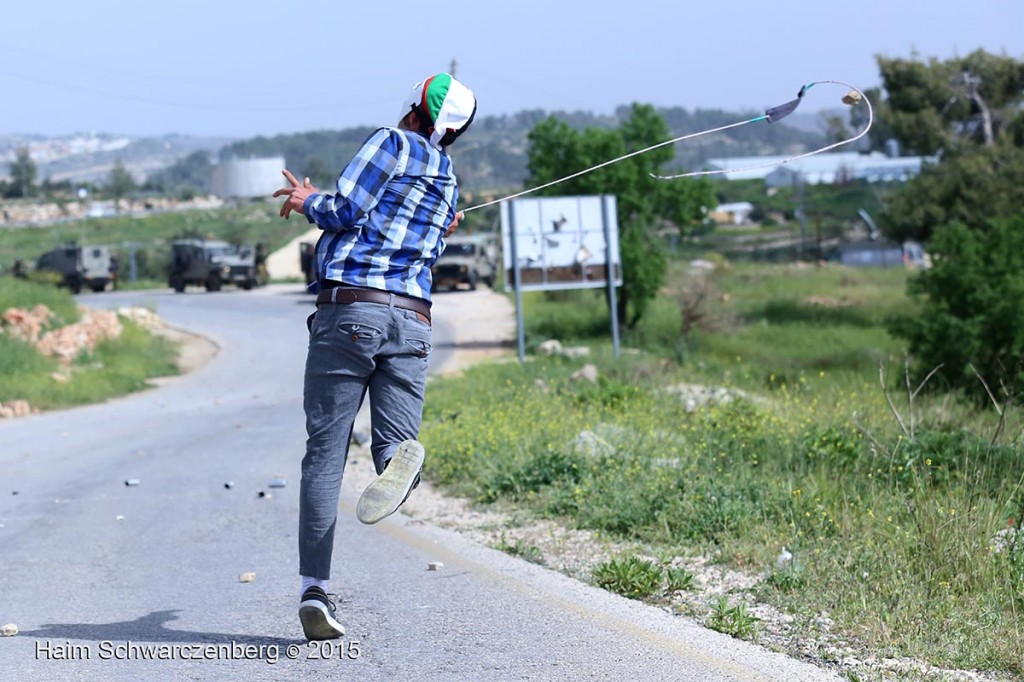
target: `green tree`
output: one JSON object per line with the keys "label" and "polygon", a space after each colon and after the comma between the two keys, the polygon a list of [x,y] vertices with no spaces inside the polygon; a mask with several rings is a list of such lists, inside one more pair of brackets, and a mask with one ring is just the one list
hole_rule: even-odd
{"label": "green tree", "polygon": [[108,193],[115,201],[115,208],[119,211],[120,200],[130,196],[136,189],[136,184],[132,175],[125,167],[119,158],[109,173],[106,189]]}
{"label": "green tree", "polygon": [[1024,357],[1024,211],[1015,216],[998,219],[983,225],[951,224],[936,231],[931,246],[935,265],[911,280],[909,292],[923,302],[924,314],[894,322],[893,331],[907,340],[914,359],[914,373],[919,381],[937,366],[943,366],[939,377],[950,386],[964,389],[982,399],[986,396],[985,388],[975,375],[976,370],[995,393],[1005,386],[1011,393],[1021,377],[1021,362]]}
{"label": "green tree", "polygon": [[914,371],[919,380],[938,365],[943,365],[941,376],[951,385],[984,397],[985,388],[975,375],[977,371],[993,389],[1017,384],[1024,345],[1024,206],[1024,91],[1024,63],[978,50],[965,57],[943,62],[878,58],[887,98],[880,106],[880,115],[906,150],[937,156],[939,160],[886,199],[883,228],[891,238],[927,241],[935,266],[910,281],[909,293],[921,302],[921,315],[894,324],[894,331],[907,340],[914,357]]}
{"label": "green tree", "polygon": [[851,137],[848,127],[842,117],[837,115],[828,115],[824,117],[824,122],[826,129],[826,136],[829,144],[843,141]]}
{"label": "green tree", "polygon": [[879,106],[879,115],[908,152],[926,155],[953,152],[964,147],[993,146],[1024,114],[1020,106],[1024,98],[1024,64],[1010,57],[990,54],[982,49],[965,56],[944,61],[932,60],[877,58],[884,89],[889,96]]}
{"label": "green tree", "polygon": [[969,226],[979,226],[996,217],[1015,215],[1024,204],[1024,148],[1005,142],[970,153],[951,154],[940,163],[926,167],[921,174],[887,196],[883,217],[884,232],[895,241],[910,239],[927,242],[936,228],[954,222],[959,222]]}
{"label": "green tree", "polygon": [[[883,149],[887,140],[895,138],[892,129],[888,122],[885,110],[887,105],[879,88],[869,88],[862,91],[865,97],[870,103],[875,114],[873,123],[867,134],[871,149]],[[856,131],[862,130],[868,121],[868,111],[866,106],[854,106],[849,108],[849,123],[851,128]]]}
{"label": "green tree", "polygon": [[9,193],[11,198],[22,198],[33,195],[37,171],[37,167],[30,154],[28,148],[19,148],[16,153],[16,159],[8,165],[11,178]]}
{"label": "green tree", "polygon": [[956,221],[975,227],[999,216],[1013,215],[1021,204],[1024,175],[1024,105],[1024,62],[978,50],[963,58],[930,61],[877,58],[887,99],[879,103],[879,119],[908,152],[938,156],[938,161],[889,197],[883,219],[883,228],[891,238],[927,241],[935,228]]}
{"label": "green tree", "polygon": [[334,179],[339,171],[332,171],[321,157],[317,156],[313,156],[307,159],[303,172],[304,177],[308,177],[315,186],[322,188],[330,188],[334,183]]}
{"label": "green tree", "polygon": [[[642,318],[664,281],[666,266],[664,251],[656,231],[667,221],[685,232],[699,224],[706,208],[715,201],[710,184],[702,180],[658,181],[650,173],[659,173],[673,158],[673,148],[667,146],[599,169],[540,192],[549,196],[611,194],[616,195],[624,287],[619,290],[617,314],[631,328]],[[666,122],[651,105],[633,104],[627,117],[617,129],[588,128],[580,131],[553,117],[539,121],[528,135],[528,186],[542,184],[670,138]]]}
{"label": "green tree", "polygon": [[204,194],[210,191],[212,176],[212,167],[210,154],[204,150],[199,150],[176,162],[170,166],[151,176],[149,184],[167,194],[172,194],[184,195],[189,192],[193,197],[197,194]]}

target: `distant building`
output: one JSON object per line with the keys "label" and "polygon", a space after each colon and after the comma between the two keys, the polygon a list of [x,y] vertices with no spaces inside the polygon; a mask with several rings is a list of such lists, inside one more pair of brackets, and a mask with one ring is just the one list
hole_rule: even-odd
{"label": "distant building", "polygon": [[285,158],[279,156],[265,158],[233,159],[224,161],[214,167],[212,175],[212,193],[223,198],[249,199],[254,198],[269,198],[275,190],[283,186],[284,182],[281,171],[285,166]]}
{"label": "distant building", "polygon": [[87,218],[97,218],[117,215],[117,207],[114,201],[94,201],[89,204],[85,214]]}
{"label": "distant building", "polygon": [[717,224],[722,225],[742,225],[748,223],[754,207],[750,202],[733,202],[719,205],[709,213],[709,217]]}
{"label": "distant building", "polygon": [[734,157],[709,159],[704,166],[710,170],[725,170],[724,177],[729,180],[763,179],[768,187],[787,187],[793,185],[799,174],[807,184],[832,184],[854,180],[866,180],[870,182],[902,182],[919,174],[923,165],[937,161],[932,157],[911,156],[894,158],[882,153],[839,152],[817,154],[780,165],[764,167],[769,164],[785,161],[789,156]]}

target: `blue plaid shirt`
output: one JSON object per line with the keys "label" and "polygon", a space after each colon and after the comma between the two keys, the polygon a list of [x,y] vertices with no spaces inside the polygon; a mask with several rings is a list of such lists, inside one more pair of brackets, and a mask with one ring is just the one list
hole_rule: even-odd
{"label": "blue plaid shirt", "polygon": [[[382,127],[373,133],[338,178],[336,195],[312,194],[305,201],[302,209],[309,222],[317,224],[323,231],[315,249],[318,280],[328,279],[355,286],[369,287],[430,301],[431,267],[444,249],[443,232],[455,216],[458,193],[457,182],[449,155],[430,146],[427,138],[417,133]],[[309,287],[316,292],[318,281]]]}

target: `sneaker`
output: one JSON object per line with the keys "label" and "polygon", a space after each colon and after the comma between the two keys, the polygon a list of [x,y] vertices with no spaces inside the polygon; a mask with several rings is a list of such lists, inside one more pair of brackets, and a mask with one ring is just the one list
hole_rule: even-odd
{"label": "sneaker", "polygon": [[311,641],[332,639],[343,637],[345,633],[344,627],[335,619],[336,608],[322,588],[315,586],[311,586],[302,594],[299,610],[299,616],[306,638]]}
{"label": "sneaker", "polygon": [[388,462],[384,471],[381,475],[366,487],[357,504],[357,518],[365,524],[374,524],[392,514],[405,502],[411,491],[419,481],[419,475],[425,456],[424,447],[417,440],[407,440],[400,444],[392,459]]}

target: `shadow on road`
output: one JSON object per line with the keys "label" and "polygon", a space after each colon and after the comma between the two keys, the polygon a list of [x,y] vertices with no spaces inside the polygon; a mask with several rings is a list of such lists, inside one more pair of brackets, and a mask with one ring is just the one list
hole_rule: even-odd
{"label": "shadow on road", "polygon": [[292,644],[305,644],[305,639],[289,639],[221,633],[193,632],[169,629],[166,624],[177,619],[177,610],[165,610],[154,612],[134,620],[103,624],[44,624],[38,630],[20,632],[21,636],[47,640],[126,641],[138,642],[267,645],[286,646]]}

